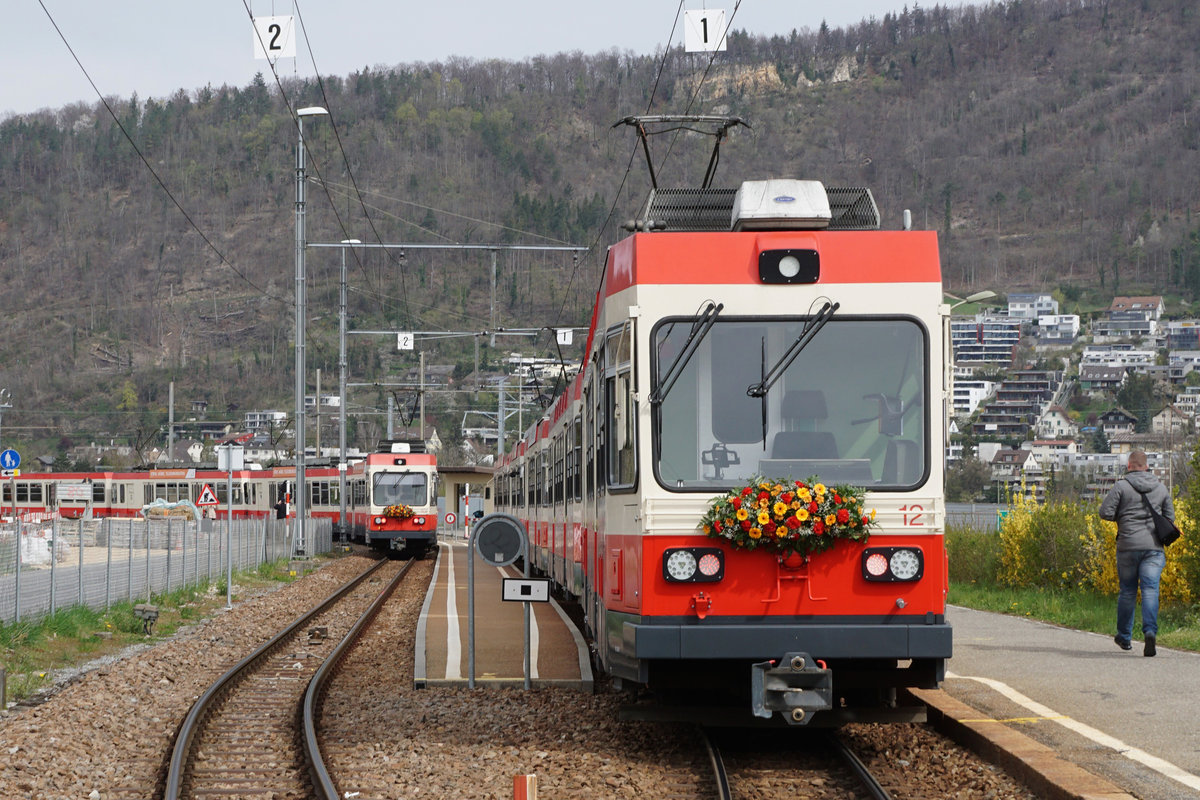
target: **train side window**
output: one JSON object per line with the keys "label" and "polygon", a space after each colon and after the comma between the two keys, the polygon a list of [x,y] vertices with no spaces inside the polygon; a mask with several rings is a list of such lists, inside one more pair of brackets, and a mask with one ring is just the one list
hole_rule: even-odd
{"label": "train side window", "polygon": [[106,494],[104,482],[94,482],[92,485],[92,503],[104,503]]}
{"label": "train side window", "polygon": [[29,486],[30,502],[34,502],[39,503],[43,501],[43,485],[40,483],[31,483]]}
{"label": "train side window", "polygon": [[11,487],[9,482],[4,482],[2,488],[2,498],[3,502],[10,503],[12,502],[12,494]]}
{"label": "train side window", "polygon": [[605,399],[605,437],[608,460],[607,467],[607,484],[612,488],[631,490],[637,482],[636,450],[637,433],[636,418],[636,406],[633,399],[634,387],[632,352],[632,322],[627,321],[609,330],[606,344]]}

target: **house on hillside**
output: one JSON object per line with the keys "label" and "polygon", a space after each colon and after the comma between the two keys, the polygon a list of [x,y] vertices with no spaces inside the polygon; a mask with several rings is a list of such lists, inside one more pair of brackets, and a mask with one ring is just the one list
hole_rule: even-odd
{"label": "house on hillside", "polygon": [[1040,464],[1031,451],[1023,449],[1002,449],[996,453],[991,462],[991,473],[993,481],[1003,485],[1007,493],[1018,491],[1021,484],[1024,484],[1026,492],[1038,493],[1042,480],[1042,470]]}
{"label": "house on hillside", "polygon": [[1094,395],[1106,392],[1116,392],[1122,387],[1127,379],[1127,371],[1125,367],[1116,367],[1104,365],[1081,365],[1079,373],[1079,385],[1082,390]]}
{"label": "house on hillside", "polygon": [[1052,405],[1039,419],[1035,427],[1038,435],[1050,439],[1066,439],[1078,435],[1078,427],[1071,419],[1066,409],[1059,405]]}
{"label": "house on hillside", "polygon": [[1042,316],[1059,314],[1059,304],[1050,294],[1040,294],[1012,293],[1007,296],[1009,317],[1020,318],[1030,320],[1037,320]]}
{"label": "house on hillside", "polygon": [[1157,326],[1165,307],[1161,296],[1148,296],[1146,297],[1115,297],[1103,317],[1092,325],[1092,332],[1096,341],[1124,338],[1142,338],[1154,336],[1157,331]]}
{"label": "house on hillside", "polygon": [[1098,419],[1098,423],[1110,441],[1114,435],[1132,433],[1138,421],[1138,417],[1121,408],[1115,408],[1101,414]]}
{"label": "house on hillside", "polygon": [[1191,431],[1191,418],[1173,405],[1168,405],[1151,419],[1151,432],[1163,436],[1181,437]]}

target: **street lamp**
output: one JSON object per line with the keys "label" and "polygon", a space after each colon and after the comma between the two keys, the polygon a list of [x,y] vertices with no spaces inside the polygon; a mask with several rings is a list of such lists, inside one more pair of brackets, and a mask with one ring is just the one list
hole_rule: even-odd
{"label": "street lamp", "polygon": [[951,311],[960,306],[978,302],[996,297],[996,293],[991,290],[983,290],[970,295],[951,306]]}
{"label": "street lamp", "polygon": [[[346,247],[342,246],[341,253],[340,303],[339,324],[339,478],[339,529],[343,542],[346,534],[346,494],[347,490],[346,477],[347,470],[346,419],[346,375],[347,371],[346,350],[347,302]],[[360,240],[354,239],[342,240],[341,245],[352,245],[361,244]]]}
{"label": "street lamp", "polygon": [[295,240],[295,460],[294,504],[296,515],[294,549],[295,555],[306,556],[305,521],[306,508],[305,435],[305,339],[306,335],[305,246],[305,223],[306,167],[303,127],[303,118],[311,116],[328,116],[328,110],[318,107],[307,107],[296,110],[298,138],[296,163]]}

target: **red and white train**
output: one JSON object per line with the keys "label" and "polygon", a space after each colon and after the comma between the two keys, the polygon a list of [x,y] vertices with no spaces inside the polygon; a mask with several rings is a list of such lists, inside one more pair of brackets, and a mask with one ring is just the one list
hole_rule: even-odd
{"label": "red and white train", "polygon": [[[947,588],[943,457],[950,381],[947,320],[935,232],[881,230],[874,200],[866,189],[827,189],[815,181],[749,181],[737,189],[654,190],[633,234],[610,248],[592,316],[583,369],[550,411],[495,468],[495,510],[517,517],[528,529],[534,568],[580,605],[601,666],[620,686],[641,687],[696,710],[721,705],[796,724],[912,718],[898,695],[904,687],[937,687],[953,642],[945,616]],[[762,484],[783,485],[790,503],[796,481],[856,487],[874,518],[867,542],[839,538],[828,550],[796,557],[704,532],[702,521],[717,497]]]}
{"label": "red and white train", "polygon": [[[255,518],[278,514],[280,500],[289,511],[295,486],[295,466],[242,470],[231,473],[209,469],[160,469],[120,472],[22,473],[0,481],[0,516],[38,522],[55,517],[67,519],[141,516],[142,510],[160,500],[167,504],[201,502],[207,491],[218,502],[211,508],[217,518]],[[346,532],[350,538],[378,549],[419,555],[436,542],[438,483],[436,457],[419,442],[391,441],[381,443],[379,451],[349,464],[346,474]],[[341,480],[337,468],[307,466],[307,514],[341,522]],[[232,478],[232,503],[228,494]]]}

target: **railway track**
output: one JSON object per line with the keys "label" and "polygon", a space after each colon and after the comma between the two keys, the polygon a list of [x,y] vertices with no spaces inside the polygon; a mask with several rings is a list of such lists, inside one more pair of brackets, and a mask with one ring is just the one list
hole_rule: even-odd
{"label": "railway track", "polygon": [[[167,772],[163,797],[167,800],[202,797],[267,796],[278,798],[337,798],[337,791],[321,756],[315,723],[324,691],[345,654],[410,569],[412,562],[380,561],[306,613],[227,672],[196,701],[180,728]],[[389,580],[381,592],[379,582]]]}
{"label": "railway track", "polygon": [[[785,730],[766,733],[741,731],[736,743],[721,738],[701,727],[701,734],[713,772],[717,800],[787,798],[806,796],[826,798],[859,798],[865,795],[872,800],[892,800],[892,796],[850,748],[833,732],[805,732],[795,735]],[[730,763],[726,763],[725,751],[735,754]],[[812,794],[813,786],[820,787],[822,794]]]}

